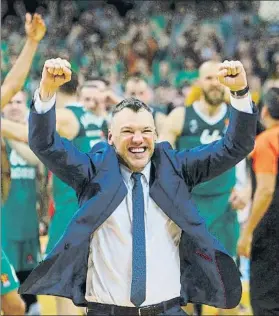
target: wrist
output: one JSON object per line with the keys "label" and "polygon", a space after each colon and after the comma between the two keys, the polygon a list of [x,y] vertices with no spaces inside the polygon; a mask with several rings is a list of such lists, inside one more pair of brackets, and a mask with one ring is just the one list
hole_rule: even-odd
{"label": "wrist", "polygon": [[27,37],[27,43],[30,45],[34,46],[38,46],[39,43],[40,42],[28,36]]}
{"label": "wrist", "polygon": [[39,90],[39,94],[41,101],[45,102],[49,101],[55,94],[57,92],[51,89],[49,89],[40,85]]}
{"label": "wrist", "polygon": [[231,96],[237,99],[244,98],[248,96],[249,92],[249,86],[247,85],[244,87],[239,88],[241,89],[235,90],[230,90],[230,92]]}

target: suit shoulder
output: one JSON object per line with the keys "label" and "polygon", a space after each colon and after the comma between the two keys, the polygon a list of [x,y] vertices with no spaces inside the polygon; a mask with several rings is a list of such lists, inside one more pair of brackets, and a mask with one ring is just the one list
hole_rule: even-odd
{"label": "suit shoulder", "polygon": [[165,150],[163,149],[167,150],[170,149],[168,150],[173,150],[173,149],[170,143],[166,141],[161,141],[163,142],[160,142],[156,144],[156,148],[159,150]]}
{"label": "suit shoulder", "polygon": [[97,143],[91,148],[91,149],[89,153],[91,154],[104,152],[109,151],[111,146],[106,142],[102,141],[101,141]]}
{"label": "suit shoulder", "polygon": [[101,167],[105,165],[107,169],[108,168],[114,168],[119,165],[118,160],[118,159],[115,151],[113,147],[106,142],[98,142],[98,143],[94,145],[89,153],[87,153],[93,164],[97,170],[101,168]]}

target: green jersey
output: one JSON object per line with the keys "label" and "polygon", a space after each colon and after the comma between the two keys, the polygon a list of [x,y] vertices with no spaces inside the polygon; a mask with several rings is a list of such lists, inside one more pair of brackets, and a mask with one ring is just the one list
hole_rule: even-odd
{"label": "green jersey", "polygon": [[13,266],[12,266],[3,249],[1,249],[1,294],[2,296],[11,292],[18,289],[19,287],[19,281]]}
{"label": "green jersey", "polygon": [[[179,150],[193,148],[202,145],[211,143],[222,138],[227,128],[229,120],[229,115],[228,106],[223,103],[217,116],[210,118],[201,113],[197,106],[197,101],[191,106],[186,108],[185,113],[185,117],[183,129],[181,136],[177,139],[176,148]],[[217,195],[230,192],[234,186],[236,181],[235,168],[232,168],[221,175],[209,181],[199,184],[194,188],[192,193],[198,195]]]}
{"label": "green jersey", "polygon": [[[55,207],[55,212],[50,226],[49,237],[49,241],[47,249],[47,253],[52,249],[55,244],[62,235],[69,222],[78,208],[78,201],[74,190],[69,186],[54,175],[53,178],[53,196]],[[72,141],[73,145],[83,152],[89,152],[94,145],[98,142],[104,140],[108,130],[107,121],[103,118],[97,116],[92,113],[85,110],[80,106],[71,105],[66,107],[68,109],[72,111],[80,124],[80,128],[77,136]]]}
{"label": "green jersey", "polygon": [[10,163],[11,171],[11,186],[8,198],[2,208],[2,241],[4,245],[7,240],[20,241],[24,241],[28,239],[38,238],[38,219],[36,207],[37,196],[36,189],[36,167],[30,165],[13,149],[7,143],[6,145],[8,158]]}

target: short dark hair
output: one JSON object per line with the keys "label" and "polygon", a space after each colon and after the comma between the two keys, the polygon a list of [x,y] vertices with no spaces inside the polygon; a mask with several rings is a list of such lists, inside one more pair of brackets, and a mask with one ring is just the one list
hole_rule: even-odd
{"label": "short dark hair", "polygon": [[136,74],[133,74],[133,75],[127,78],[124,89],[126,90],[126,86],[128,82],[132,82],[136,83],[143,82],[147,84],[148,85],[147,81],[141,76]]}
{"label": "short dark hair", "polygon": [[152,115],[152,109],[147,105],[143,102],[135,98],[128,98],[126,99],[125,99],[116,105],[114,107],[112,111],[112,116],[113,118],[115,114],[119,112],[125,108],[128,108],[135,112],[138,112],[142,110],[145,110],[151,113]]}
{"label": "short dark hair", "polygon": [[69,95],[73,95],[77,93],[77,89],[79,84],[78,79],[78,75],[74,72],[72,72],[71,79],[70,81],[66,83],[59,87],[59,92],[65,93],[65,94]]}
{"label": "short dark hair", "polygon": [[89,82],[94,81],[99,81],[103,82],[106,86],[109,86],[110,84],[110,82],[102,77],[100,76],[87,76],[84,81],[85,83],[89,81]]}
{"label": "short dark hair", "polygon": [[277,119],[275,120],[279,119],[279,88],[275,87],[271,87],[266,93],[264,97],[264,103],[267,107],[272,118]]}

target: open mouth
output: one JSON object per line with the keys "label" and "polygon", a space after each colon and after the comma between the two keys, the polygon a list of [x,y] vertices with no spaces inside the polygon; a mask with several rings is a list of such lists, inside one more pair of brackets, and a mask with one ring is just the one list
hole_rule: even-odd
{"label": "open mouth", "polygon": [[147,150],[147,147],[131,147],[127,150],[130,150],[128,151],[134,154],[138,154],[143,153]]}

